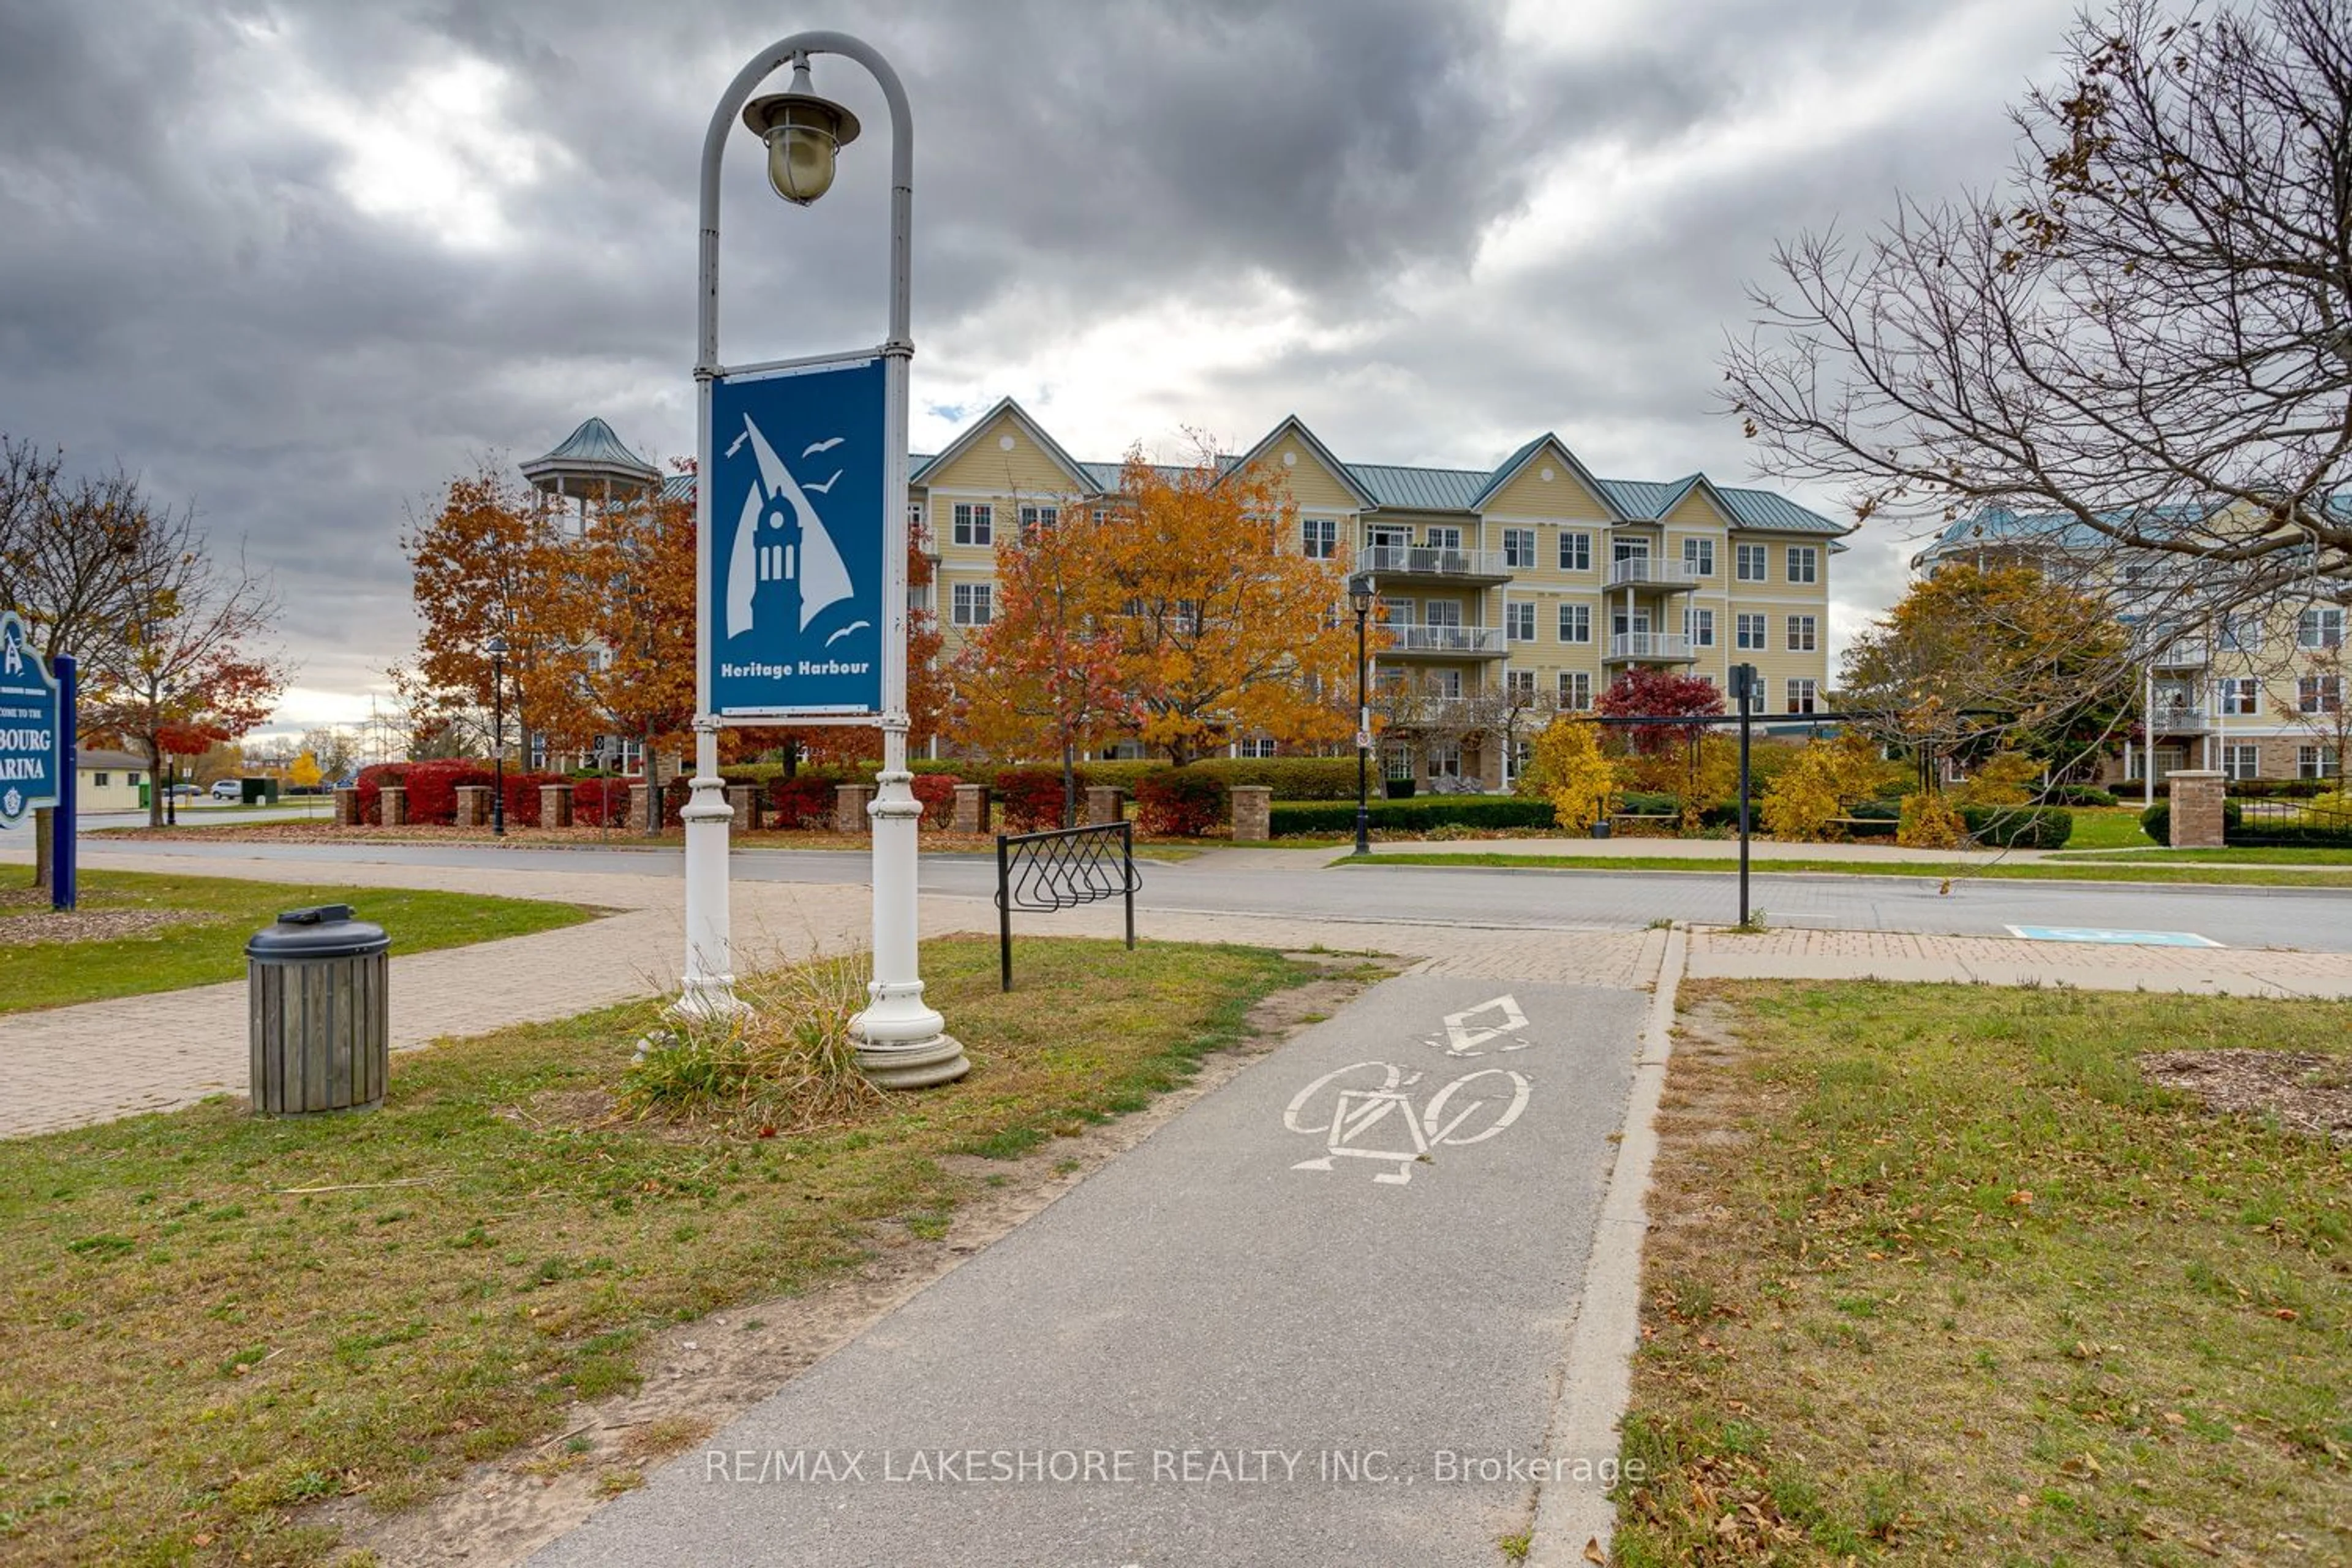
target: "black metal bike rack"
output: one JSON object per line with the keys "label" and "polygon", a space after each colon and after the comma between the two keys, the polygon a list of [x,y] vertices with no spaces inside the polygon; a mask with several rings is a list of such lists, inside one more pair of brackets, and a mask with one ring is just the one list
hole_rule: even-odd
{"label": "black metal bike rack", "polygon": [[996,837],[998,874],[995,901],[1000,913],[1001,985],[1005,992],[1012,988],[1012,917],[1014,910],[1049,912],[1116,898],[1125,900],[1126,947],[1135,947],[1134,895],[1140,882],[1132,854],[1132,823],[1120,823]]}

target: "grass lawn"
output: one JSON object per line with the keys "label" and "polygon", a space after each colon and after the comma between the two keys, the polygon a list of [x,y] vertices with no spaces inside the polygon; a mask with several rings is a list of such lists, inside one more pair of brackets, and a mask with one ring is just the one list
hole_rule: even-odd
{"label": "grass lawn", "polygon": [[2142,808],[2137,805],[2111,807],[2072,808],[2073,827],[2066,847],[2070,849],[2104,849],[2148,847],[2156,843],[2141,828],[2138,818]]}
{"label": "grass lawn", "polygon": [[[2194,864],[2202,862],[2311,867],[2352,866],[2352,848],[2267,846],[2228,848],[2183,849],[2156,848],[2080,857],[2083,861],[2098,863]],[[2062,858],[2077,858],[2068,854]]]}
{"label": "grass lawn", "polygon": [[651,1001],[396,1056],[384,1108],[368,1115],[264,1121],[226,1103],[0,1144],[0,1293],[16,1304],[0,1324],[0,1555],[11,1563],[315,1563],[333,1550],[325,1532],[288,1522],[301,1503],[353,1492],[391,1510],[439,1489],[462,1466],[551,1436],[567,1404],[634,1387],[637,1346],[650,1331],[807,1286],[858,1262],[889,1222],[936,1237],[981,1179],[941,1163],[956,1153],[1004,1158],[1142,1106],[1191,1074],[1202,1052],[1242,1037],[1248,1008],[1265,994],[1330,973],[1249,948],[1034,940],[1020,944],[1017,991],[998,993],[993,941],[970,938],[925,944],[929,996],[953,1018],[976,1070],[956,1086],[877,1100],[818,1132],[730,1135],[605,1117],[602,1109],[661,1003]]}
{"label": "grass lawn", "polygon": [[[190,918],[131,934],[73,941],[35,940],[56,919],[46,902],[0,905],[0,1014],[239,979],[247,971],[242,945],[252,932],[271,923],[280,911],[307,905],[349,903],[358,918],[386,927],[397,955],[561,928],[593,918],[593,910],[568,904],[424,890],[270,883],[228,879],[87,870],[79,875],[79,911],[95,916],[114,911],[156,914],[187,910]],[[110,922],[93,919],[88,927],[103,932]]]}
{"label": "grass lawn", "polygon": [[[1895,876],[1954,879],[2017,879],[2352,888],[2352,865],[2339,870],[2121,863],[2118,857],[2102,856],[2069,865],[2046,861],[1958,862],[1752,859],[1752,874],[1832,874],[1850,876]],[[1715,860],[1652,856],[1519,855],[1487,852],[1409,852],[1379,854],[1365,861],[1350,856],[1329,861],[1328,867],[1417,865],[1598,871],[1659,871],[1722,874],[1738,870],[1736,855]]]}
{"label": "grass lawn", "polygon": [[2286,1131],[2261,1115],[2221,1115],[2145,1080],[2137,1058],[2153,1050],[2297,1050],[2334,1058],[2315,1075],[2340,1090],[2352,1083],[2352,1005],[1871,984],[1692,985],[1667,1088],[1625,1459],[1616,1561],[1638,1568],[1696,1563],[2269,1563],[2352,1560],[2352,1146]]}

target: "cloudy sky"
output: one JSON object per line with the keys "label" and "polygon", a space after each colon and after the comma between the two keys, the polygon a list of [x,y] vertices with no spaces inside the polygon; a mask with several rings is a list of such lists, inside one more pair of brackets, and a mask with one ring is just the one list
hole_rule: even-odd
{"label": "cloudy sky", "polygon": [[[123,464],[276,574],[297,678],[278,725],[354,719],[415,637],[400,527],[476,455],[527,459],[596,413],[649,458],[690,451],[696,163],[710,107],[745,58],[800,27],[851,28],[897,63],[917,119],[914,445],[930,450],[1000,395],[1015,395],[1079,457],[1113,459],[1134,442],[1173,456],[1194,428],[1244,446],[1293,410],[1349,459],[1482,468],[1548,427],[1605,476],[1755,482],[1748,447],[1719,405],[1719,353],[1779,237],[1882,217],[1898,190],[1936,195],[1999,180],[2012,145],[2003,106],[2051,68],[2070,7],[2046,0],[881,0],[808,9],[724,0],[0,0],[0,432],[64,447],[77,466]],[[790,210],[764,192],[756,144],[741,135],[728,162],[722,353],[735,362],[870,344],[882,331],[886,146],[879,95],[854,65],[819,60],[815,83],[872,126],[823,205]],[[1864,532],[1833,575],[1840,637],[1898,594],[1906,540]],[[1791,493],[1836,516],[1838,497]]]}

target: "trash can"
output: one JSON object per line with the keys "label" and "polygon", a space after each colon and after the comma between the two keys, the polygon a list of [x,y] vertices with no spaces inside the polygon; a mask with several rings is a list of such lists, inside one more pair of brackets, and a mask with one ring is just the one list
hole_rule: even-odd
{"label": "trash can", "polygon": [[353,920],[352,907],[339,904],[289,910],[247,942],[252,1110],[268,1115],[373,1108],[382,1101],[388,1071],[388,935],[380,926]]}

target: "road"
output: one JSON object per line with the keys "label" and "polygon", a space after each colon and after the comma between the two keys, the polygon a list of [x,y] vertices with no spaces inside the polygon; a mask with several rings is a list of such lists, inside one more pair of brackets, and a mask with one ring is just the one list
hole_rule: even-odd
{"label": "road", "polygon": [[[1328,851],[1231,849],[1145,868],[1139,910],[1276,915],[1335,923],[1465,924],[1536,929],[1640,929],[1660,920],[1726,924],[1737,919],[1736,878],[1727,874],[1381,866],[1326,869]],[[2352,952],[2352,890],[2001,880],[1956,881],[1948,894],[1933,878],[1756,872],[1749,903],[1772,926],[2007,937],[2012,925],[2191,932],[2228,947]],[[124,845],[125,853],[319,864],[349,863],[591,871],[671,878],[683,875],[677,849],[510,849],[462,846],[286,844],[167,841]],[[856,852],[740,850],[732,857],[732,877],[744,880],[862,885],[868,878],[868,858]],[[920,868],[926,893],[987,900],[993,893],[994,862],[986,857],[925,856]],[[83,864],[104,866],[108,841],[85,845]]]}

